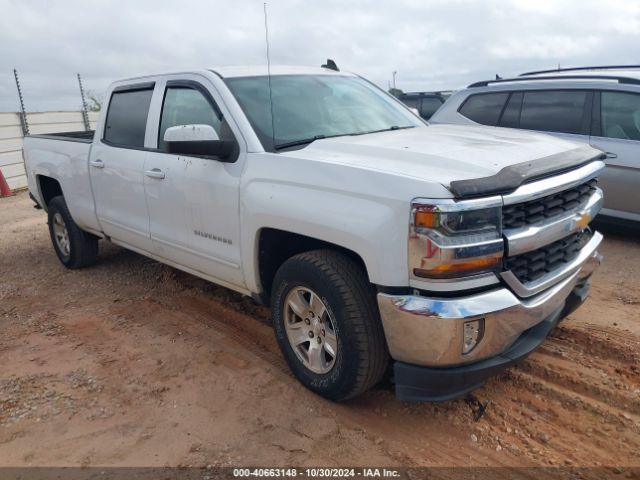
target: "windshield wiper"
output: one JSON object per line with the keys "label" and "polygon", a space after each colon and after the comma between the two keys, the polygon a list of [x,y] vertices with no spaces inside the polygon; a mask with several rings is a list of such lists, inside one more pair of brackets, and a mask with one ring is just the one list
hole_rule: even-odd
{"label": "windshield wiper", "polygon": [[392,131],[404,129],[415,128],[415,126],[413,125],[403,126],[399,126],[395,125],[388,128],[370,131],[361,132],[350,134],[353,136],[363,135],[376,133],[388,131]]}
{"label": "windshield wiper", "polygon": [[290,147],[303,145],[308,144],[320,139],[329,138],[329,136],[321,135],[316,135],[313,137],[276,144],[273,147],[277,150]]}
{"label": "windshield wiper", "polygon": [[278,150],[286,148],[291,147],[309,144],[316,140],[323,139],[339,137],[344,136],[355,136],[376,133],[380,132],[397,130],[410,128],[414,128],[414,126],[393,126],[383,129],[377,130],[353,133],[349,133],[330,135],[324,135],[320,134],[315,136],[304,139],[297,140],[276,144],[274,146],[275,150]]}

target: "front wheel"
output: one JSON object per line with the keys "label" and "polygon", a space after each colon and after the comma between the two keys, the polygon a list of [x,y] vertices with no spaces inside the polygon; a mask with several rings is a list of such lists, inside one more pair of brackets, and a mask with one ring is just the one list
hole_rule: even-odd
{"label": "front wheel", "polygon": [[75,269],[85,267],[95,263],[98,255],[98,238],[80,229],[74,221],[69,211],[63,196],[59,196],[52,198],[48,205],[48,221],[51,240],[55,251],[61,263],[68,268]]}
{"label": "front wheel", "polygon": [[279,345],[290,368],[298,380],[309,389],[331,400],[344,400],[358,395],[378,383],[384,374],[388,363],[388,353],[376,303],[375,290],[369,282],[363,269],[348,256],[330,250],[317,250],[296,255],[285,262],[276,273],[272,293],[273,325]]}

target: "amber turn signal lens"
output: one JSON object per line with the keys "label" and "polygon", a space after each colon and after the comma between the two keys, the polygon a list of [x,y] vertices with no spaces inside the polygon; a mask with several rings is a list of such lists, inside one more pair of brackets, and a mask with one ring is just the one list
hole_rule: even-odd
{"label": "amber turn signal lens", "polygon": [[414,275],[417,276],[427,278],[452,278],[489,269],[495,266],[500,262],[500,258],[491,257],[489,258],[481,258],[459,263],[438,265],[438,266],[432,269],[426,269],[414,268]]}
{"label": "amber turn signal lens", "polygon": [[437,221],[438,219],[438,214],[434,212],[428,211],[424,211],[418,210],[415,215],[415,226],[423,228],[436,228],[438,225]]}

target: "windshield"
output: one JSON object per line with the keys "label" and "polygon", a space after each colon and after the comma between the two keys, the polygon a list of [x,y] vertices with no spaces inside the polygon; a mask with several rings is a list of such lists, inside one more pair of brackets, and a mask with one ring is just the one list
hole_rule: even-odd
{"label": "windshield", "polygon": [[360,134],[425,125],[408,110],[388,95],[367,81],[358,77],[334,75],[277,75],[271,77],[271,89],[272,107],[270,103],[269,76],[241,77],[225,79],[266,150],[271,151],[297,145],[305,145],[319,138]]}

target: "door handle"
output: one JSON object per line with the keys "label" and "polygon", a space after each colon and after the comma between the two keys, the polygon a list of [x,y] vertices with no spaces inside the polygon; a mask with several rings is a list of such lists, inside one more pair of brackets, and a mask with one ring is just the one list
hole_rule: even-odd
{"label": "door handle", "polygon": [[90,165],[96,168],[104,168],[105,164],[104,163],[101,159],[95,159],[97,160],[92,160],[90,161]]}
{"label": "door handle", "polygon": [[614,159],[618,157],[619,156],[615,153],[609,152],[605,152],[606,158],[609,159]]}
{"label": "door handle", "polygon": [[165,177],[165,173],[161,170],[157,168],[153,168],[155,169],[147,170],[144,172],[147,177],[159,179],[164,179]]}

